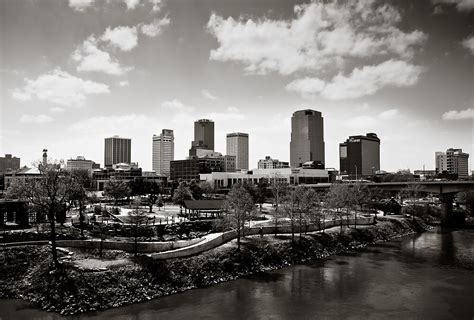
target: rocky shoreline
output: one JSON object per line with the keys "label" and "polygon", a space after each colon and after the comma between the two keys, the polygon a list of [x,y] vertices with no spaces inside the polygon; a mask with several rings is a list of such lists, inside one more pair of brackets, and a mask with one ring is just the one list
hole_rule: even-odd
{"label": "rocky shoreline", "polygon": [[[345,230],[342,234],[338,232],[305,234],[301,238],[297,234],[292,245],[290,235],[258,237],[248,237],[243,243],[242,251],[238,252],[232,242],[199,255],[187,258],[154,261],[144,258],[137,259],[135,263],[111,268],[100,272],[92,272],[66,267],[61,270],[51,272],[49,268],[51,262],[47,246],[31,248],[12,248],[3,252],[6,261],[0,274],[0,298],[20,298],[34,303],[41,309],[67,315],[100,310],[141,302],[191,289],[198,288],[236,279],[243,276],[277,269],[295,264],[310,263],[337,254],[363,247],[381,241],[386,241],[411,234],[425,231],[432,228],[421,219],[382,219],[372,226]],[[7,261],[21,261],[14,265]]]}

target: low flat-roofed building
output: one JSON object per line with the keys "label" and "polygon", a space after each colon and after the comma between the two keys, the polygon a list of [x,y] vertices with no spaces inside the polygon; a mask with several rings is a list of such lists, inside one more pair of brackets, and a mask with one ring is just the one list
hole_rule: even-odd
{"label": "low flat-roofed building", "polygon": [[69,170],[88,170],[90,171],[96,168],[97,168],[98,163],[97,165],[94,161],[85,159],[85,157],[81,156],[77,156],[76,159],[71,159],[67,160],[66,169]]}
{"label": "low flat-roofed building", "polygon": [[200,180],[209,182],[217,188],[230,188],[237,183],[243,183],[256,184],[265,182],[269,183],[274,179],[278,179],[292,185],[326,183],[331,181],[331,177],[328,170],[318,169],[288,168],[281,168],[277,169],[256,169],[246,172],[215,172],[204,174],[200,174]]}
{"label": "low flat-roofed building", "polygon": [[280,161],[277,159],[273,159],[269,156],[266,156],[265,159],[260,159],[258,162],[258,169],[266,169],[285,168],[289,168],[289,162]]}

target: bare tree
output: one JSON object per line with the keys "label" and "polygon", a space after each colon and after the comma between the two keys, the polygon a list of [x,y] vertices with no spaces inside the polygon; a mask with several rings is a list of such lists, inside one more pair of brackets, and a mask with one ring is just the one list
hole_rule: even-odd
{"label": "bare tree", "polygon": [[59,163],[49,163],[46,165],[38,165],[41,174],[39,177],[13,180],[7,191],[7,197],[19,199],[27,201],[41,211],[46,212],[50,225],[51,233],[50,231],[52,258],[56,269],[60,266],[57,256],[56,243],[56,223],[57,217],[64,209],[71,198],[73,192],[77,187],[77,181],[71,177],[70,173],[61,169]]}
{"label": "bare tree", "polygon": [[148,217],[146,212],[142,210],[140,210],[140,201],[136,199],[133,203],[133,209],[129,213],[130,222],[132,227],[134,239],[134,255],[137,256],[138,250],[138,239],[140,234],[140,230],[142,225],[146,224]]}
{"label": "bare tree", "polygon": [[254,204],[251,196],[250,195],[241,184],[235,184],[232,188],[228,195],[226,200],[224,206],[227,212],[229,212],[232,219],[232,224],[236,229],[237,233],[237,237],[238,251],[240,251],[241,241],[241,237],[244,231],[246,218],[254,209]]}
{"label": "bare tree", "polygon": [[335,211],[335,217],[339,219],[340,225],[340,231],[342,234],[343,228],[343,221],[345,214],[343,210],[346,206],[346,198],[348,195],[348,185],[344,184],[332,184],[327,195],[327,199],[326,200],[330,208]]}
{"label": "bare tree", "polygon": [[277,173],[274,173],[270,180],[270,184],[274,199],[275,210],[278,211],[279,207],[280,199],[285,196],[288,192],[288,184],[285,178],[283,178],[281,174],[279,172],[275,172]]}

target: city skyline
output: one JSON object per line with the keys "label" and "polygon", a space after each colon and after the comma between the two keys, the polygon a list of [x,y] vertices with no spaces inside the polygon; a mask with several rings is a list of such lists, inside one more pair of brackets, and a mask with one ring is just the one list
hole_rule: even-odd
{"label": "city skyline", "polygon": [[[272,1],[270,5],[250,2],[203,1],[196,11],[191,3],[163,1],[155,8],[156,1],[140,1],[132,8],[121,2],[91,1],[79,8],[72,1],[7,1],[0,3],[1,37],[9,45],[2,48],[0,134],[0,154],[12,154],[20,158],[23,166],[40,159],[40,150],[47,148],[52,159],[70,159],[80,155],[99,163],[103,158],[103,139],[115,135],[133,139],[132,161],[151,171],[151,136],[166,127],[175,131],[175,159],[185,159],[193,136],[193,121],[207,117],[215,122],[215,150],[224,153],[227,132],[247,132],[253,138],[249,148],[249,164],[252,169],[267,155],[285,161],[290,161],[291,116],[294,111],[307,108],[321,111],[324,116],[326,167],[339,168],[339,143],[349,136],[375,132],[382,141],[380,163],[383,170],[435,168],[433,153],[455,147],[473,155],[474,124],[472,65],[474,49],[472,34],[472,8],[441,1],[389,2],[382,20],[374,18],[370,23],[386,30],[388,41],[373,38],[368,26],[359,21],[358,31],[345,34],[359,41],[343,38],[344,46],[329,47],[330,39],[342,39],[344,27],[356,27],[343,24],[345,13],[360,18],[371,3],[359,7],[303,2]],[[339,14],[327,17],[327,24],[338,26],[330,33],[319,25],[318,13],[335,5]],[[255,45],[269,39],[275,40],[272,49]],[[469,171],[473,170],[472,156],[469,160]],[[310,51],[316,59],[302,53]],[[254,39],[248,33],[260,35]],[[316,47],[326,48],[317,52]]]}

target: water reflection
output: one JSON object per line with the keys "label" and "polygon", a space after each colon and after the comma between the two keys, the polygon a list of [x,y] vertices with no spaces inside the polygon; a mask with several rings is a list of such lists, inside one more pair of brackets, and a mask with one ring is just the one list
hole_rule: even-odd
{"label": "water reflection", "polygon": [[67,318],[25,307],[26,303],[15,301],[0,301],[0,319],[52,319],[117,319],[121,320],[178,319],[334,319],[472,319],[474,315],[474,305],[471,300],[474,293],[474,231],[468,230],[447,232],[430,232],[397,241],[376,245],[353,254],[336,256],[312,265],[291,267],[269,273],[261,274],[207,288],[194,290],[144,303],[96,313]]}

